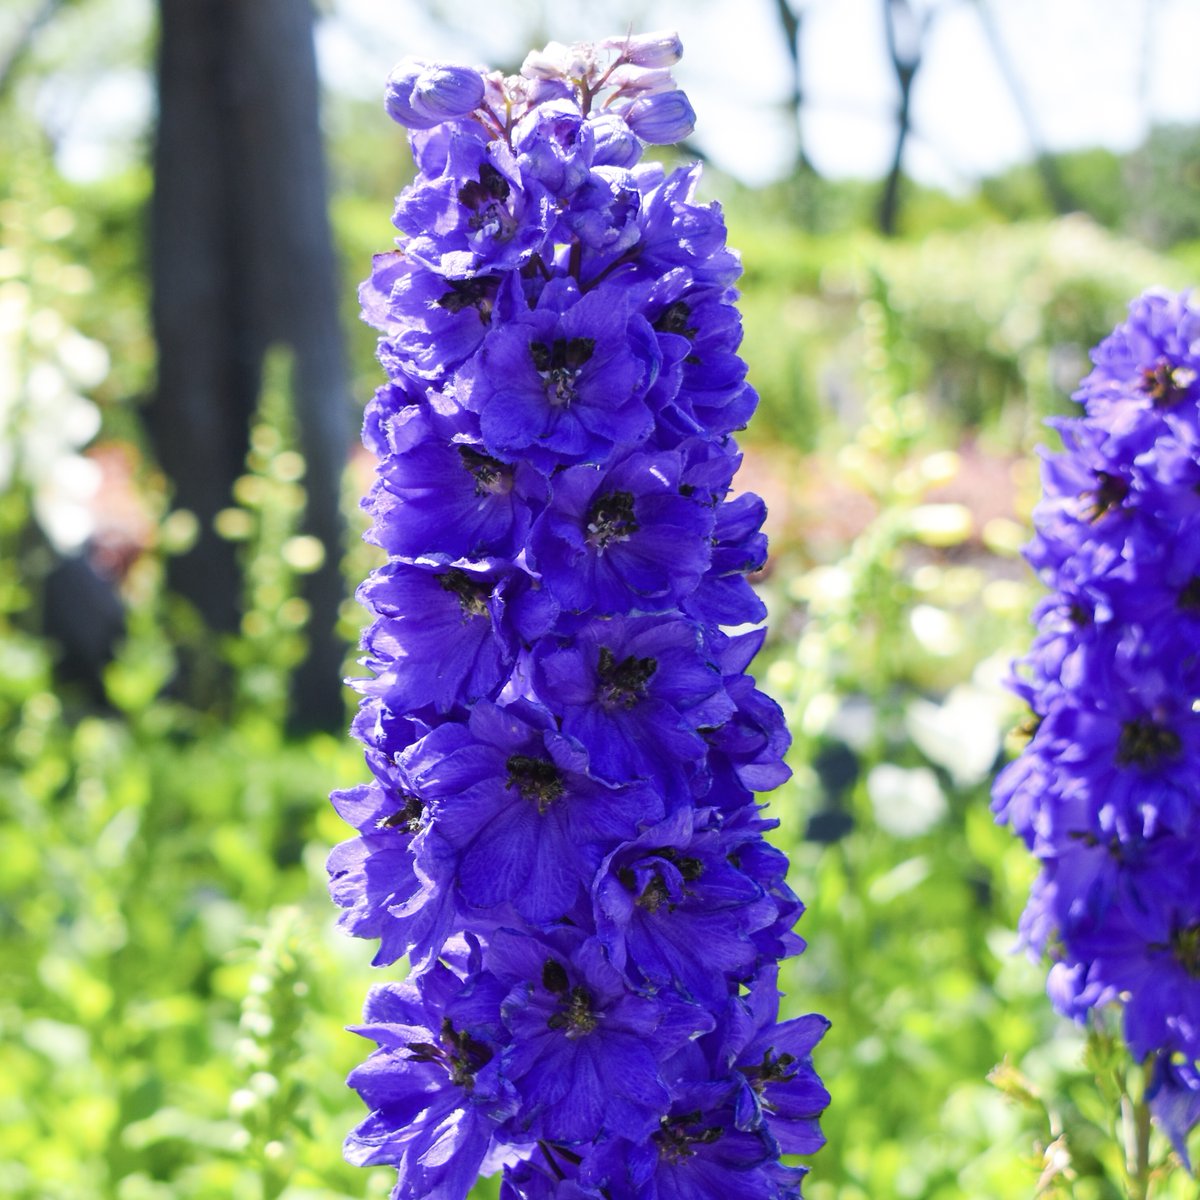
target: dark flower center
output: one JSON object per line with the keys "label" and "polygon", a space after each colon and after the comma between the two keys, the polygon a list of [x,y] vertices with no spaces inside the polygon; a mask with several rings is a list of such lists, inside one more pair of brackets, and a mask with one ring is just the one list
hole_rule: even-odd
{"label": "dark flower center", "polygon": [[657,669],[657,660],[651,657],[639,658],[632,655],[618,661],[609,647],[600,647],[598,671],[602,699],[607,706],[631,707],[645,695],[648,683]]}
{"label": "dark flower center", "polygon": [[458,449],[464,468],[475,478],[475,495],[480,496],[485,494],[506,495],[512,490],[512,474],[509,466],[466,445],[459,445]]}
{"label": "dark flower center", "polygon": [[1141,388],[1156,408],[1165,408],[1173,406],[1185,397],[1188,387],[1195,381],[1196,373],[1188,368],[1173,365],[1163,357],[1155,366],[1144,369],[1142,373]]}
{"label": "dark flower center", "polygon": [[656,913],[664,903],[668,903],[668,912],[675,907],[670,902],[669,891],[660,874],[655,873],[637,898],[636,904],[651,914]]}
{"label": "dark flower center", "polygon": [[535,368],[546,385],[549,398],[554,406],[566,406],[575,398],[577,378],[582,368],[592,356],[595,344],[594,339],[586,337],[572,338],[559,338],[548,344],[541,341],[530,342],[530,350]]}
{"label": "dark flower center", "polygon": [[[656,913],[663,904],[667,904],[667,911],[671,912],[677,907],[670,897],[670,890],[663,878],[661,866],[655,866],[654,872],[637,897],[635,903],[651,914]],[[685,883],[695,882],[703,874],[704,866],[700,859],[679,854],[674,848],[664,847],[653,851],[653,855],[668,862],[678,870]],[[630,867],[623,867],[617,873],[618,879],[629,893],[635,892],[638,886],[637,873]],[[691,894],[685,887],[684,894]]]}
{"label": "dark flower center", "polygon": [[701,1124],[702,1114],[699,1110],[673,1117],[662,1117],[659,1130],[652,1136],[661,1157],[674,1166],[695,1155],[694,1146],[700,1144],[711,1144],[722,1136],[723,1130],[718,1126],[705,1126]]}
{"label": "dark flower center", "polygon": [[451,290],[442,295],[435,303],[452,314],[457,314],[469,307],[475,308],[483,324],[490,324],[491,318],[496,280],[488,276],[480,276],[475,278],[462,280],[447,280]]}
{"label": "dark flower center", "polygon": [[569,989],[569,979],[561,962],[553,959],[547,959],[543,966],[542,985],[547,991],[558,994],[565,994]]}
{"label": "dark flower center", "polygon": [[468,222],[469,228],[503,240],[509,239],[516,230],[516,221],[505,206],[511,192],[510,184],[495,167],[486,162],[480,166],[478,181],[470,180],[460,188],[457,194],[458,201],[471,212]]}
{"label": "dark flower center", "polygon": [[411,1043],[407,1046],[409,1059],[418,1062],[438,1062],[447,1070],[453,1083],[467,1091],[473,1090],[475,1074],[493,1058],[493,1050],[485,1044],[478,1041],[465,1032],[455,1030],[449,1018],[444,1018],[440,1031],[439,1044],[423,1042]]}
{"label": "dark flower center", "polygon": [[1121,505],[1129,491],[1129,484],[1120,477],[1104,471],[1095,471],[1097,485],[1091,492],[1083,493],[1084,497],[1091,497],[1091,502],[1086,514],[1089,519],[1094,522],[1099,520],[1112,509]]}
{"label": "dark flower center", "polygon": [[452,569],[437,577],[441,587],[458,598],[464,615],[474,617],[486,616],[488,614],[487,601],[491,586],[474,578],[462,570]]}
{"label": "dark flower center", "polygon": [[1176,959],[1187,973],[1194,978],[1200,978],[1200,922],[1175,931],[1171,940],[1171,951]]}
{"label": "dark flower center", "polygon": [[599,1023],[599,1017],[593,1010],[593,996],[587,988],[580,985],[570,986],[565,970],[561,963],[548,959],[543,969],[543,987],[560,997],[559,1006],[546,1023],[551,1030],[563,1030],[568,1038],[581,1037],[593,1032]]}
{"label": "dark flower center", "polygon": [[1182,748],[1181,738],[1174,731],[1148,718],[1138,718],[1124,723],[1119,739],[1116,756],[1117,764],[1121,766],[1135,766],[1145,769],[1155,768],[1163,761],[1178,756]]}
{"label": "dark flower center", "polygon": [[1131,850],[1116,837],[1111,837],[1106,841],[1101,839],[1089,831],[1071,831],[1067,836],[1072,840],[1080,843],[1090,849],[1102,848],[1111,860],[1118,863],[1124,863],[1131,860]]}
{"label": "dark flower center", "polygon": [[761,1094],[769,1084],[790,1080],[796,1075],[796,1069],[794,1065],[797,1061],[795,1057],[787,1053],[775,1055],[773,1049],[769,1049],[763,1053],[762,1062],[748,1066],[739,1066],[739,1070],[746,1078],[755,1092]]}
{"label": "dark flower center", "polygon": [[402,828],[414,834],[420,831],[423,812],[423,803],[416,795],[405,794],[401,797],[404,801],[404,806],[400,809],[388,816],[380,819],[376,824],[378,830]]}
{"label": "dark flower center", "polygon": [[1011,736],[1022,744],[1029,742],[1037,735],[1042,723],[1043,717],[1035,713],[1030,713],[1013,728]]}
{"label": "dark flower center", "polygon": [[606,494],[595,501],[589,511],[586,523],[587,543],[602,552],[611,542],[624,542],[639,529],[634,512],[634,498],[632,493],[621,491]]}
{"label": "dark flower center", "polygon": [[506,765],[508,773],[506,787],[515,788],[525,800],[535,802],[540,814],[563,795],[564,787],[560,774],[554,764],[545,759],[521,755],[513,755],[508,758]]}
{"label": "dark flower center", "polygon": [[699,879],[703,873],[704,867],[702,860],[698,858],[679,854],[674,848],[666,847],[660,849],[657,853],[675,866],[680,873],[685,882],[693,882]]}
{"label": "dark flower center", "polygon": [[1200,575],[1189,580],[1180,591],[1177,602],[1178,607],[1182,610],[1189,611],[1200,610]]}
{"label": "dark flower center", "polygon": [[692,339],[698,330],[688,323],[691,315],[691,309],[689,305],[680,299],[667,306],[655,321],[653,327],[658,332],[679,335]]}

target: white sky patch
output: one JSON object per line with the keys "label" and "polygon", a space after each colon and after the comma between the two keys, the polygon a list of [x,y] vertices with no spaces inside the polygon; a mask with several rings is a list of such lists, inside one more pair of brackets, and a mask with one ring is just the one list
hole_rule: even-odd
{"label": "white sky patch", "polygon": [[82,182],[96,180],[121,169],[139,152],[142,136],[149,127],[156,106],[151,75],[128,67],[96,78],[44,88],[38,106],[49,127],[59,130],[57,165],[67,178]]}
{"label": "white sky patch", "polygon": [[[460,0],[441,0],[446,21],[433,20],[425,0],[333,0],[318,32],[319,61],[327,87],[366,99],[380,98],[390,66],[405,55],[514,68],[535,42],[583,40],[635,30],[679,29],[686,52],[676,74],[698,113],[696,144],[725,169],[752,185],[785,176],[795,159],[795,120],[785,105],[791,82],[774,0]],[[1052,151],[1101,145],[1122,151],[1137,145],[1154,122],[1200,122],[1200,74],[1193,63],[1200,40],[1200,4],[1193,0],[986,0],[1046,147]],[[921,181],[955,189],[1030,157],[1031,143],[972,0],[913,0],[919,9],[937,9],[913,92],[913,134],[905,167]],[[887,169],[894,143],[895,84],[887,58],[879,0],[792,0],[803,12],[804,145],[819,171],[831,177],[878,177]],[[83,42],[65,14],[43,34],[57,91],[51,121],[61,138],[60,163],[74,177],[91,178],[140,154],[153,109],[152,75],[134,63],[138,34],[151,20],[148,0],[107,0],[80,10],[91,15],[96,53],[76,63],[64,51],[68,33]]]}

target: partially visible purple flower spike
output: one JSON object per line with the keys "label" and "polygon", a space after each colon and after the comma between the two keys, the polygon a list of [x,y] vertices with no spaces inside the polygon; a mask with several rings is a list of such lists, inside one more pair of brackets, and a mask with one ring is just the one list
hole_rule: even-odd
{"label": "partially visible purple flower spike", "polygon": [[1054,951],[1047,987],[1056,1009],[1082,1021],[1099,1005],[1120,1000],[1126,1041],[1135,1059],[1156,1058],[1156,1076],[1148,1094],[1153,1112],[1182,1154],[1187,1132],[1200,1121],[1200,906],[1200,710],[1200,661],[1195,653],[1200,592],[1196,483],[1200,473],[1200,308],[1189,297],[1150,292],[1131,303],[1129,317],[1092,352],[1095,366],[1076,394],[1084,415],[1055,421],[1065,449],[1043,457],[1044,498],[1033,514],[1037,534],[1025,554],[1051,593],[1034,611],[1039,633],[1012,681],[1036,717],[1024,754],[999,774],[993,789],[993,810],[1020,835],[1042,866],[1021,925],[1023,936],[1035,952]]}
{"label": "partially visible purple flower spike", "polygon": [[1187,1143],[1189,1132],[1200,1123],[1200,1070],[1183,1062],[1174,1062],[1169,1054],[1163,1053],[1156,1057],[1151,1083],[1146,1098],[1154,1118],[1169,1137],[1186,1170],[1192,1170]]}
{"label": "partially visible purple flower spike", "polygon": [[429,129],[442,122],[467,116],[481,104],[484,94],[484,82],[478,71],[456,65],[426,62],[416,58],[406,58],[394,68],[387,82],[385,105],[388,114],[400,124],[415,130]]}

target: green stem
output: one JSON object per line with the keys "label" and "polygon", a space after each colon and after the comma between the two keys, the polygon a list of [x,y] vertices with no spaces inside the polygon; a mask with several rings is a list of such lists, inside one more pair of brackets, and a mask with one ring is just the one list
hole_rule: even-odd
{"label": "green stem", "polygon": [[1143,1094],[1135,1101],[1127,1095],[1121,1100],[1126,1148],[1126,1166],[1131,1200],[1150,1200],[1150,1134],[1151,1126],[1149,1109]]}

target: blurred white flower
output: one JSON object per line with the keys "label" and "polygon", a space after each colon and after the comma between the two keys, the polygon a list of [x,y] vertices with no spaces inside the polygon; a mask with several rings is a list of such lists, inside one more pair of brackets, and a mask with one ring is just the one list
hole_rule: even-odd
{"label": "blurred white flower", "polygon": [[947,811],[947,803],[934,773],[927,767],[905,768],[889,763],[881,763],[872,768],[867,777],[866,786],[878,826],[892,836],[902,838],[918,836],[928,831],[944,817]]}
{"label": "blurred white flower", "polygon": [[55,549],[64,554],[78,553],[95,530],[91,504],[101,484],[101,470],[94,462],[77,455],[69,454],[60,457],[35,481],[33,495],[33,510],[38,523]]}
{"label": "blurred white flower", "polygon": [[[30,490],[33,516],[53,547],[62,554],[79,553],[95,530],[91,504],[101,484],[101,468],[79,453],[100,431],[100,409],[80,391],[98,386],[109,373],[109,356],[104,346],[73,329],[53,308],[34,306],[30,287],[17,278],[0,285],[0,489],[20,479]],[[3,263],[8,273],[16,273],[22,266],[10,256]]]}
{"label": "blurred white flower", "polygon": [[956,615],[936,606],[925,604],[916,604],[909,614],[910,628],[923,649],[933,655],[949,657],[959,652],[963,644],[962,623]]}
{"label": "blurred white flower", "polygon": [[1010,703],[997,691],[969,683],[953,687],[940,705],[921,698],[914,700],[908,705],[905,716],[906,729],[913,742],[930,761],[946,770],[957,787],[967,787],[979,783],[990,773],[1000,749]]}

